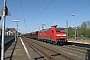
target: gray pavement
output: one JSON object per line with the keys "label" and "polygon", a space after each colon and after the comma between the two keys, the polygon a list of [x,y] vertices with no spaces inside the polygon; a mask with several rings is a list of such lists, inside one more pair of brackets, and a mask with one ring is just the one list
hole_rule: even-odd
{"label": "gray pavement", "polygon": [[20,38],[18,38],[17,42],[14,41],[6,51],[5,54],[5,60],[30,60],[27,55],[21,42]]}

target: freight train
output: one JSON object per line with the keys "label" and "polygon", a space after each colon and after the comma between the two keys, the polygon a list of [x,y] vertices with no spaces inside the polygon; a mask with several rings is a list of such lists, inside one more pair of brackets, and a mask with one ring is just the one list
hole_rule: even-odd
{"label": "freight train", "polygon": [[39,31],[28,33],[30,34],[26,34],[26,36],[32,38],[43,41],[52,43],[53,44],[62,45],[67,43],[67,39],[66,32],[65,28],[58,28],[55,26],[50,27],[52,28],[47,29],[43,29]]}

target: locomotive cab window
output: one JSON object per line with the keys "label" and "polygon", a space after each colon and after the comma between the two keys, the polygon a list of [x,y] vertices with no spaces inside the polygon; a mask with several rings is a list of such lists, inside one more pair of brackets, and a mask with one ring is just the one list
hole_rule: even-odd
{"label": "locomotive cab window", "polygon": [[56,30],[56,32],[60,32],[60,30]]}

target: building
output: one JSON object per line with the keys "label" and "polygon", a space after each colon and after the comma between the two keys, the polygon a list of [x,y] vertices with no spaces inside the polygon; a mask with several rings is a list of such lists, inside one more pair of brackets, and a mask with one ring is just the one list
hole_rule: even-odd
{"label": "building", "polygon": [[15,35],[16,29],[14,28],[6,28],[5,32],[6,31],[5,35],[6,34],[7,36],[11,36]]}

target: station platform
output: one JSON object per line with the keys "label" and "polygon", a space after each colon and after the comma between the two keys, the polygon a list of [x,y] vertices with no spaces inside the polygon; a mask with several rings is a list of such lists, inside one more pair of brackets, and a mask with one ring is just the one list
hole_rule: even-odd
{"label": "station platform", "polygon": [[10,47],[6,50],[5,55],[5,60],[30,60],[27,55],[25,51],[20,38],[17,39],[19,40],[12,42],[14,43],[11,43]]}

